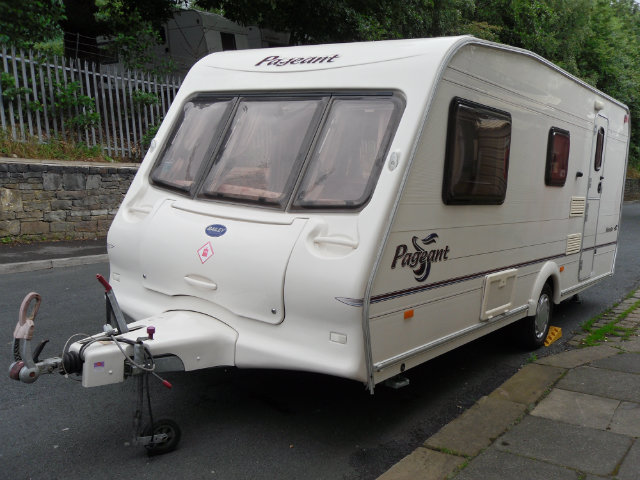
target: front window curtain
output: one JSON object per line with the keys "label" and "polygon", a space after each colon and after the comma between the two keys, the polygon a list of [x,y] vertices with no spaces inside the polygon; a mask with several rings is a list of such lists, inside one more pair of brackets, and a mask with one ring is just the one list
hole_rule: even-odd
{"label": "front window curtain", "polygon": [[309,132],[315,129],[325,102],[324,97],[287,99],[275,98],[245,98],[240,101],[234,117],[219,151],[215,163],[204,184],[203,194],[211,198],[223,198],[283,207],[292,188],[310,141]]}
{"label": "front window curtain", "polygon": [[545,184],[551,186],[562,186],[566,183],[570,145],[570,132],[552,126],[549,132],[545,177]]}
{"label": "front window curtain", "polygon": [[393,97],[338,98],[334,100],[317,140],[312,156],[299,188],[294,204],[294,208],[357,208],[366,203],[371,195],[381,169],[391,137],[395,130],[402,105],[398,99]]}
{"label": "front window curtain", "polygon": [[202,167],[206,163],[221,132],[223,124],[231,103],[231,99],[219,99],[202,97],[192,99],[184,104],[180,121],[174,129],[151,173],[151,178],[155,183],[185,191],[190,191]]}
{"label": "front window curtain", "polygon": [[445,204],[503,204],[506,195],[511,133],[511,115],[507,112],[455,97],[450,107],[442,198]]}

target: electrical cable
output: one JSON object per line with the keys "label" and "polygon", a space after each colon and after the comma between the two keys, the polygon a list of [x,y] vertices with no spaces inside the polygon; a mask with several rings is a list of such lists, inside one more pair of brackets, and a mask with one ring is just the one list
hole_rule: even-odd
{"label": "electrical cable", "polygon": [[[64,355],[68,352],[68,349],[67,349],[72,338],[80,336],[85,338],[89,338],[91,336],[84,333],[78,333],[71,335],[66,342],[63,348],[61,358],[64,359]],[[80,382],[82,380],[79,378],[69,377],[69,372],[67,372],[63,361],[61,364],[62,369],[63,373],[65,376],[65,378],[71,378],[72,380]]]}
{"label": "electrical cable", "polygon": [[[116,339],[113,333],[107,333],[107,334],[116,345],[121,352],[125,357],[126,361],[135,367],[143,371],[153,373],[155,369],[155,365],[153,362],[153,358],[151,355],[152,367],[150,368],[137,364],[131,357],[130,358],[124,350],[120,345],[119,342],[122,341],[125,343],[130,343],[127,341],[123,341],[126,339]],[[146,352],[146,346],[142,345],[145,349]]]}

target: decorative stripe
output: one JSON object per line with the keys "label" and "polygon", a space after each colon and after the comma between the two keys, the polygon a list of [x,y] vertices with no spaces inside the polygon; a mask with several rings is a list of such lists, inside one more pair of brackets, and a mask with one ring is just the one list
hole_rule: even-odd
{"label": "decorative stripe", "polygon": [[[372,296],[370,303],[372,304],[431,290],[459,283],[470,280],[484,277],[490,274],[513,268],[520,268],[548,261],[566,257],[566,254],[560,254],[530,261],[480,272],[468,275],[423,285],[413,287],[383,294]],[[344,297],[334,297],[340,302],[352,306],[360,307],[364,305],[363,299],[359,299]],[[609,246],[616,245],[617,241],[585,248],[581,252],[585,252]]]}
{"label": "decorative stripe", "polygon": [[508,269],[525,267],[542,262],[565,257],[565,255],[561,254],[512,265],[475,273],[468,275],[433,283],[414,287],[371,297],[371,304],[376,303],[404,296],[422,292],[474,279],[484,277],[489,274],[494,273]]}

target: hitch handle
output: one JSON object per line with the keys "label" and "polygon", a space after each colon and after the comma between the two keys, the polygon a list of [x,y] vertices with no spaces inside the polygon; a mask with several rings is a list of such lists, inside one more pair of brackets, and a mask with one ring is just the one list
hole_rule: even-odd
{"label": "hitch handle", "polygon": [[[116,322],[119,335],[120,334],[127,333],[129,330],[126,321],[117,301],[115,295],[111,286],[105,278],[101,275],[97,273],[96,277],[99,282],[104,286],[106,299],[115,317]],[[107,320],[109,323],[109,316]]]}
{"label": "hitch handle", "polygon": [[112,288],[110,284],[108,282],[101,274],[97,274],[96,277],[99,282],[104,286],[106,292],[108,292],[112,290]]}
{"label": "hitch handle", "polygon": [[[35,326],[33,324],[41,303],[41,296],[35,292],[30,292],[23,300],[19,312],[19,320],[14,331],[14,338],[17,339],[31,340],[33,336]],[[31,315],[28,315],[30,303],[35,300],[35,304],[31,312]]]}

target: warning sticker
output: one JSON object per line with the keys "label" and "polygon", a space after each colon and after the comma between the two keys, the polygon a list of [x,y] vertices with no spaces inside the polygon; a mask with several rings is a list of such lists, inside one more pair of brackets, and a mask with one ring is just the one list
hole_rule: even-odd
{"label": "warning sticker", "polygon": [[212,257],[214,253],[210,242],[208,242],[200,248],[197,252],[200,259],[203,264],[210,258]]}

